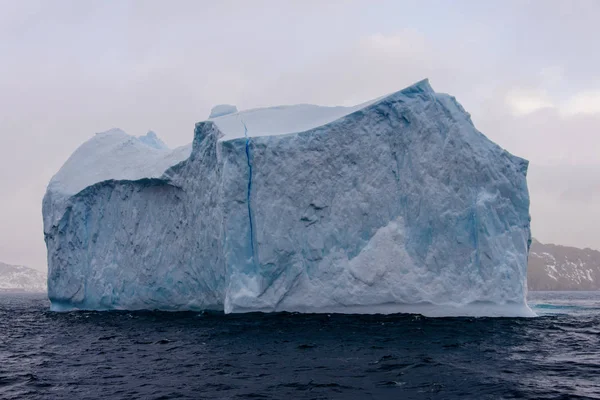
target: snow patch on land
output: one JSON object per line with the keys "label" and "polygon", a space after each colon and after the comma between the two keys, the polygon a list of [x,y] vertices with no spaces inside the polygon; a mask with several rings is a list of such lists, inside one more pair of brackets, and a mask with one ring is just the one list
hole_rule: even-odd
{"label": "snow patch on land", "polygon": [[5,264],[0,262],[0,291],[17,291],[42,293],[47,291],[47,277],[45,273],[23,266]]}

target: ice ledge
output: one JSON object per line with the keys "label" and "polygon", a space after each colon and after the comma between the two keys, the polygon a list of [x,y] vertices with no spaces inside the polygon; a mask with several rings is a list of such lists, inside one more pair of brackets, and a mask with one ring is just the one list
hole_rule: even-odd
{"label": "ice ledge", "polygon": [[[291,310],[251,309],[245,310],[239,308],[232,312],[224,314],[259,313],[268,313],[279,312],[283,313],[296,312],[307,314],[378,314],[382,315],[403,314],[421,315],[425,317],[440,318],[468,317],[485,318],[530,318],[539,316],[527,305],[519,304],[509,304],[501,305],[489,303],[472,303],[462,306],[423,304],[388,304],[368,306],[314,308],[308,307]],[[210,311],[223,313],[222,307],[215,306],[211,307],[191,305],[186,305],[181,307],[174,307],[170,309],[161,309],[161,311],[192,311],[203,312]],[[53,301],[49,310],[56,312],[66,312],[82,310],[89,310],[84,306],[79,307],[70,303]],[[149,310],[141,304],[138,308],[108,308],[103,311],[121,310]],[[93,308],[97,311],[103,310]]]}
{"label": "ice ledge", "polygon": [[537,317],[537,315],[528,305],[515,303],[500,304],[480,302],[476,302],[463,305],[454,305],[425,303],[413,304],[401,304],[395,303],[371,305],[340,306],[338,307],[334,306],[321,308],[309,307],[298,307],[291,309],[280,310],[266,309],[246,309],[237,307],[229,313],[239,313],[262,312],[268,313],[277,312],[293,312],[319,314],[381,314],[385,315],[394,314],[415,314],[422,315],[426,317],[520,317],[524,318]]}

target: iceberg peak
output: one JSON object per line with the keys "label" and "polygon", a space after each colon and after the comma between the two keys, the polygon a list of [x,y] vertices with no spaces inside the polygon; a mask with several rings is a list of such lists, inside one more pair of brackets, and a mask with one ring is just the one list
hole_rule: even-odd
{"label": "iceberg peak", "polygon": [[153,148],[161,150],[165,150],[169,148],[166,145],[158,136],[154,131],[151,130],[146,133],[148,134],[138,137],[138,138],[141,142]]}
{"label": "iceberg peak", "polygon": [[127,135],[127,133],[121,129],[119,128],[112,128],[106,131],[98,132],[95,134],[99,136],[118,135]]}
{"label": "iceberg peak", "polygon": [[209,119],[220,117],[226,115],[232,114],[238,112],[236,105],[222,104],[213,107],[209,116]]}

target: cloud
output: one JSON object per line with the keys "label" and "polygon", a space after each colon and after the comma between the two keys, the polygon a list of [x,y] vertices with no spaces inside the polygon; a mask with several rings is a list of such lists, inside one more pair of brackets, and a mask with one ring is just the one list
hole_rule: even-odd
{"label": "cloud", "polygon": [[512,112],[516,116],[521,116],[533,113],[540,110],[555,107],[555,105],[546,93],[542,91],[528,90],[511,90],[506,96],[506,101]]}
{"label": "cloud", "polygon": [[[600,114],[600,91],[593,88],[574,89],[569,86],[564,74],[564,68],[557,66],[542,68],[537,77],[533,79],[533,86],[530,81],[528,88],[517,87],[508,90],[505,97],[506,104],[515,116],[520,117],[546,109],[556,109],[562,118],[569,118],[582,114]],[[594,80],[590,79],[588,83],[595,84]]]}
{"label": "cloud", "polygon": [[557,87],[565,82],[564,72],[564,68],[561,66],[548,66],[541,69],[540,73],[541,83],[543,87]]}
{"label": "cloud", "polygon": [[585,91],[577,93],[568,99],[561,107],[561,114],[565,117],[569,117],[581,114],[600,114],[600,90],[598,91]]}

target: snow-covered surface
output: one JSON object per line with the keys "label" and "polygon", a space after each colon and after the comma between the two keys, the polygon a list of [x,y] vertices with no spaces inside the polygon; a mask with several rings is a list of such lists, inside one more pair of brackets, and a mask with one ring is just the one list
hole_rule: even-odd
{"label": "snow-covered surface", "polygon": [[210,118],[224,135],[219,139],[223,141],[245,137],[244,123],[249,137],[279,135],[306,131],[327,124],[358,110],[362,109],[379,99],[377,99],[351,107],[329,107],[305,104],[252,109],[244,111],[232,113],[218,117]]}
{"label": "snow-covered surface", "polygon": [[164,142],[159,138],[155,132],[151,131],[149,131],[146,135],[138,137],[139,141],[153,148],[160,150],[168,150],[168,148]]}
{"label": "snow-covered surface", "polygon": [[47,288],[47,275],[41,272],[24,266],[9,265],[0,262],[0,291],[12,291],[35,292],[46,292]]}
{"label": "snow-covered surface", "polygon": [[218,105],[212,108],[210,113],[209,118],[214,118],[229,114],[235,113],[238,111],[236,106],[234,105],[222,104],[223,105]]}
{"label": "snow-covered surface", "polygon": [[[96,160],[93,178],[80,179],[61,170],[50,184],[44,202],[44,231],[48,248],[49,294],[53,309],[219,309],[228,312],[265,311],[342,312],[418,312],[430,315],[534,315],[525,303],[527,256],[529,239],[529,200],[526,182],[527,162],[506,152],[475,129],[468,115],[452,96],[436,94],[425,80],[401,91],[355,107],[286,106],[235,112],[197,124],[189,158],[147,145],[129,136],[117,136],[125,141],[127,163],[112,151],[111,166],[104,165],[89,141],[86,153]],[[86,158],[69,158],[67,171],[77,170]],[[159,165],[145,166],[143,160],[168,160]],[[125,172],[113,167],[124,164]]]}
{"label": "snow-covered surface", "polygon": [[170,151],[153,132],[139,138],[131,136],[119,129],[112,129],[105,132],[97,134],[78,148],[70,157],[50,182],[48,190],[68,195],[72,195],[95,183],[110,179],[133,180],[150,177],[160,177],[168,167],[188,158],[191,151],[191,145],[181,147]]}

